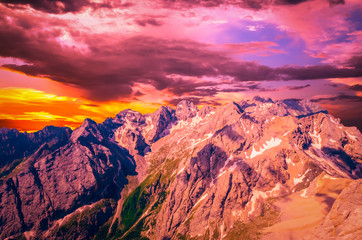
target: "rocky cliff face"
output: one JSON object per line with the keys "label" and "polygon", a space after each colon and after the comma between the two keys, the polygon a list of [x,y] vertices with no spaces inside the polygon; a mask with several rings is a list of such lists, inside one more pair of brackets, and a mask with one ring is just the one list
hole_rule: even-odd
{"label": "rocky cliff face", "polygon": [[[308,101],[283,100],[277,101],[257,97],[251,100],[236,102],[217,108],[205,106],[199,110],[192,102],[181,101],[174,110],[169,107],[162,107],[153,113],[144,115],[127,109],[99,125],[88,119],[65,140],[45,143],[9,174],[2,177],[0,189],[0,222],[2,238],[23,233],[25,237],[55,238],[102,239],[147,239],[296,239],[328,236],[337,238],[353,236],[362,225],[356,220],[360,203],[356,201],[361,183],[358,179],[362,177],[362,135],[356,128],[343,126],[339,120],[330,115],[319,106]],[[346,201],[346,195],[356,192],[353,199]],[[293,206],[306,207],[299,212]],[[332,232],[329,226],[332,221],[335,227]]]}
{"label": "rocky cliff face", "polygon": [[[241,224],[249,224],[251,219],[264,215],[275,213],[276,209],[271,209],[267,199],[295,194],[303,194],[313,180],[323,172],[333,177],[357,179],[361,177],[361,145],[359,141],[361,134],[356,128],[347,128],[341,125],[338,120],[329,115],[318,106],[306,101],[276,101],[255,98],[253,101],[235,103],[219,108],[202,119],[196,116],[184,127],[177,129],[152,147],[157,152],[150,156],[151,161],[158,161],[153,156],[159,156],[156,149],[163,152],[163,148],[172,149],[164,159],[165,164],[169,161],[176,161],[174,170],[165,168],[160,171],[167,175],[172,170],[168,189],[169,193],[156,218],[156,229],[149,236],[155,239],[184,237],[189,238],[198,237],[217,238],[232,238],[232,233],[239,230]],[[249,234],[258,235],[257,231]],[[272,220],[265,224],[273,224]]]}
{"label": "rocky cliff face", "polygon": [[360,179],[353,182],[347,187],[343,190],[334,203],[331,210],[323,221],[321,225],[317,227],[317,228],[311,239],[357,239],[361,237],[362,231],[361,226],[362,222],[361,218],[362,208],[361,204],[362,194],[362,180]]}
{"label": "rocky cliff face", "polygon": [[22,159],[28,156],[33,153],[45,142],[49,142],[55,139],[61,139],[69,137],[71,133],[71,128],[61,128],[52,126],[48,126],[43,129],[37,132],[31,133],[22,133],[15,129],[11,129],[3,128],[0,129],[0,139],[1,143],[0,148],[0,167],[4,167],[5,165],[10,163],[16,159]]}
{"label": "rocky cliff face", "polygon": [[88,119],[80,127],[71,134],[69,138],[44,143],[39,149],[20,164],[9,174],[2,178],[0,188],[1,195],[0,200],[0,210],[1,222],[0,226],[1,238],[29,231],[34,235],[41,236],[42,232],[46,230],[54,224],[56,220],[71,213],[81,206],[94,203],[103,198],[117,198],[124,185],[128,182],[125,177],[129,174],[135,174],[135,164],[128,152],[103,136],[96,123]]}

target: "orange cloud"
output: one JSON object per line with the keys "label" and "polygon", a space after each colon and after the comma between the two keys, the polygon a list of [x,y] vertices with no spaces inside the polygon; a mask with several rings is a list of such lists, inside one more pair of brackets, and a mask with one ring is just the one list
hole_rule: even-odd
{"label": "orange cloud", "polygon": [[97,122],[103,122],[105,118],[114,116],[119,112],[124,109],[130,108],[144,113],[151,112],[155,110],[157,106],[151,104],[143,103],[137,101],[133,102],[114,102],[98,103],[81,98],[77,98],[65,96],[60,96],[42,91],[28,88],[2,88],[0,91],[0,125],[11,128],[16,128],[22,131],[36,131],[48,125],[65,126],[76,128],[83,122],[85,118],[91,118]]}

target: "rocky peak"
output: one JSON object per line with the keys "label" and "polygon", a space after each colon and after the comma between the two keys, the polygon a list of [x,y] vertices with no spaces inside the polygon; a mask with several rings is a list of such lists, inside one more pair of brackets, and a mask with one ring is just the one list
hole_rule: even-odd
{"label": "rocky peak", "polygon": [[0,134],[3,135],[8,134],[13,132],[14,133],[18,133],[20,132],[16,129],[10,129],[5,127],[1,127],[3,128],[0,128]]}
{"label": "rocky peak", "polygon": [[274,103],[272,99],[270,98],[265,98],[258,96],[254,96],[252,100],[255,102],[270,103]]}
{"label": "rocky peak", "polygon": [[88,130],[97,128],[97,123],[91,119],[90,118],[86,118],[83,122],[81,126],[77,129],[81,129]]}
{"label": "rocky peak", "polygon": [[[342,182],[351,182],[362,176],[361,133],[355,128],[346,127],[313,102],[293,100],[275,100],[257,98],[250,100],[235,102],[216,108],[205,106],[199,110],[190,102],[182,100],[174,111],[169,107],[161,107],[153,113],[144,115],[130,110],[121,111],[114,119],[108,119],[101,125],[87,118],[82,125],[72,133],[70,141],[53,144],[44,144],[19,165],[0,185],[0,239],[22,233],[43,234],[45,239],[77,238],[79,232],[90,234],[77,239],[92,239],[97,230],[100,235],[96,239],[137,236],[142,236],[152,239],[191,239],[197,236],[204,239],[238,239],[259,236],[265,226],[278,226],[278,215],[283,224],[294,219],[288,219],[290,211],[298,211],[297,206],[310,205],[320,201],[321,205],[306,214],[326,209],[324,203],[332,204],[342,189]],[[118,206],[110,209],[106,216],[88,216],[95,223],[94,231],[84,230],[84,219],[70,216],[62,218],[68,214],[80,214],[84,216],[98,210],[102,212],[105,208],[94,207],[92,211],[81,212],[84,206],[105,198],[119,199],[120,190],[122,195]],[[359,218],[358,211],[349,214],[350,209],[357,209],[353,201],[345,206],[347,211],[336,231],[328,227],[340,217],[339,207],[332,210],[319,230],[319,235],[339,233]],[[39,136],[58,132],[53,126],[40,131]],[[340,207],[346,196],[357,191],[355,187],[340,197]],[[0,152],[10,149],[14,145],[0,143]],[[26,136],[30,135],[5,129],[1,131]],[[311,226],[323,219],[314,219],[307,223]],[[11,151],[17,151],[29,142],[25,142]],[[138,175],[126,179],[127,174],[135,175],[135,169]],[[280,235],[274,238],[267,236],[263,239],[280,239]],[[115,134],[111,142],[108,133]],[[128,184],[126,191],[122,191],[124,184]],[[284,204],[292,204],[289,208],[284,208]],[[46,232],[51,226],[54,231]],[[19,143],[19,137],[13,141]],[[326,194],[329,188],[332,194]]]}
{"label": "rocky peak", "polygon": [[214,107],[206,105],[204,105],[199,111],[199,116],[202,118],[206,117],[209,114],[215,109]]}
{"label": "rocky peak", "polygon": [[116,123],[117,121],[122,123],[127,122],[144,123],[144,116],[140,113],[136,111],[134,111],[130,109],[127,109],[122,111],[116,115],[115,119]]}
{"label": "rocky peak", "polygon": [[95,141],[101,142],[103,139],[103,137],[100,131],[96,122],[88,118],[86,118],[80,127],[73,131],[73,132],[70,139],[71,141],[76,142],[83,138],[92,141],[97,140]]}
{"label": "rocky peak", "polygon": [[244,111],[240,105],[235,102],[232,103],[233,105],[232,104],[233,108],[234,109],[240,114],[244,112]]}
{"label": "rocky peak", "polygon": [[66,127],[62,127],[48,126],[41,130],[33,133],[21,132],[15,129],[10,129],[4,128],[0,129],[0,167],[10,162],[15,159],[19,160],[24,158],[35,152],[42,144],[55,140],[59,141],[67,141],[69,138],[71,133],[71,129]]}
{"label": "rocky peak", "polygon": [[282,104],[285,109],[287,109],[290,114],[295,116],[302,115],[307,115],[324,111],[326,112],[321,106],[308,100],[300,100],[290,99],[287,99],[283,100],[277,101]]}
{"label": "rocky peak", "polygon": [[150,114],[152,118],[154,118],[155,119],[160,117],[158,116],[162,116],[169,115],[171,118],[171,116],[173,112],[172,108],[169,106],[161,106],[161,107],[156,110],[156,111],[151,114]]}
{"label": "rocky peak", "polygon": [[299,117],[303,117],[308,116],[322,112],[327,114],[327,111],[323,110],[319,105],[307,100],[290,99],[278,100],[274,101],[270,99],[266,99],[256,96],[252,100],[242,101],[238,104],[246,113],[249,116],[259,120],[264,121],[269,118],[278,116],[279,117],[288,116]]}
{"label": "rocky peak", "polygon": [[0,140],[2,141],[6,141],[10,139],[14,139],[20,136],[26,137],[24,136],[28,135],[26,133],[22,133],[20,132],[16,129],[9,129],[4,127],[0,129]]}
{"label": "rocky peak", "polygon": [[147,135],[147,139],[151,144],[161,138],[161,133],[162,133],[167,129],[174,119],[173,120],[174,116],[173,117],[174,111],[168,106],[162,106],[150,115],[150,121],[147,122],[149,130]]}
{"label": "rocky peak", "polygon": [[177,119],[180,120],[186,121],[187,119],[195,117],[197,115],[198,109],[196,105],[195,106],[192,102],[185,100],[181,100],[176,107],[175,114]]}
{"label": "rocky peak", "polygon": [[35,140],[33,141],[38,141],[41,139],[45,139],[53,136],[58,137],[67,136],[69,137],[72,132],[72,131],[70,128],[66,127],[59,127],[51,126],[47,126],[42,129],[42,130],[32,133],[30,133],[28,134],[29,138]]}

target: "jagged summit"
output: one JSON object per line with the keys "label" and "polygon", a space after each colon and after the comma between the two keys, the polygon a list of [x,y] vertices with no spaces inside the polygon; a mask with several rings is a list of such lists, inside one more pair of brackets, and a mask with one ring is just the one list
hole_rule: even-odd
{"label": "jagged summit", "polygon": [[[270,113],[275,115],[284,116],[288,115],[297,116],[307,115],[323,111],[323,112],[327,113],[327,111],[321,108],[321,106],[316,103],[306,100],[292,99],[278,100],[274,101],[270,98],[265,98],[258,96],[256,96],[251,99],[232,103],[238,108],[240,112],[254,112],[258,114],[267,114]],[[153,113],[144,115],[146,117],[158,118],[161,116],[170,115],[173,121],[185,121],[196,116],[200,111],[194,103],[188,100],[181,100],[173,110],[170,106],[162,106]],[[130,109],[126,109],[117,114],[114,119],[107,118],[105,122],[111,121],[115,123],[123,124],[126,118],[130,121],[144,122],[143,115],[136,111]],[[215,107],[204,105],[202,110],[205,114],[206,111],[210,112]],[[221,108],[224,106],[216,107],[215,109]],[[264,113],[260,112],[264,110]]]}
{"label": "jagged summit", "polygon": [[255,102],[258,101],[264,103],[274,103],[274,101],[270,98],[265,98],[258,96],[254,96],[252,100]]}
{"label": "jagged summit", "polygon": [[[352,199],[358,199],[361,188],[362,166],[362,134],[354,127],[347,127],[315,103],[305,100],[274,100],[257,97],[250,100],[234,101],[219,107],[204,106],[200,109],[190,101],[181,101],[174,109],[164,105],[154,112],[146,115],[127,109],[99,124],[87,118],[75,131],[59,128],[48,128],[41,133],[49,133],[47,139],[44,134],[39,134],[39,144],[25,151],[20,151],[30,140],[19,140],[28,135],[14,131],[2,135],[0,152],[13,161],[4,165],[5,172],[0,179],[0,238],[19,236],[23,234],[41,239],[62,239],[67,238],[90,239],[121,239],[135,237],[153,239],[281,239],[322,238],[333,239],[334,235],[354,239],[360,226],[357,220],[362,206],[345,200],[347,195]],[[332,221],[338,232],[329,230]],[[23,157],[19,161],[13,160],[19,156]]]}
{"label": "jagged summit", "polygon": [[11,132],[20,132],[16,129],[10,129],[5,127],[1,127],[3,128],[0,128],[0,134],[7,134]]}
{"label": "jagged summit", "polygon": [[196,105],[193,105],[195,104],[191,102],[186,100],[183,100],[179,102],[176,107],[175,114],[177,119],[180,120],[186,121],[187,119],[195,117],[198,111],[198,109]]}
{"label": "jagged summit", "polygon": [[89,140],[92,139],[92,140],[95,139],[99,142],[101,142],[103,139],[102,133],[101,133],[99,128],[96,122],[91,119],[87,118],[83,121],[83,122],[81,126],[74,130],[70,138],[70,140],[75,142],[79,140],[81,138],[88,138]]}
{"label": "jagged summit", "polygon": [[138,149],[136,152],[143,155],[150,150],[149,146],[174,131],[186,127],[194,127],[209,116],[215,114],[209,121],[208,125],[212,125],[215,120],[227,122],[234,121],[241,116],[244,119],[248,119],[254,122],[258,122],[262,123],[273,117],[293,116],[294,117],[308,116],[323,111],[320,106],[309,101],[291,100],[279,100],[275,101],[257,96],[252,99],[238,102],[232,102],[223,106],[217,107],[213,107],[205,105],[200,111],[195,104],[187,100],[181,100],[173,110],[170,106],[162,106],[154,112],[149,114],[143,115],[141,113],[128,109],[122,111],[113,119],[106,119],[100,127],[107,133],[110,138],[114,138],[120,145],[128,149]]}

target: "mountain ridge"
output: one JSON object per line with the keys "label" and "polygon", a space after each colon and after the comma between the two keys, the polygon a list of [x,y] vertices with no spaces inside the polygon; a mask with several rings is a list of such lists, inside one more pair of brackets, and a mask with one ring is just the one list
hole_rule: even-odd
{"label": "mountain ridge", "polygon": [[[234,239],[235,232],[242,231],[251,239],[273,236],[273,232],[265,233],[263,229],[282,224],[289,212],[276,206],[287,196],[297,202],[318,199],[319,209],[331,209],[334,201],[349,183],[362,177],[362,161],[361,134],[357,128],[343,126],[339,120],[330,115],[318,105],[309,101],[277,100],[256,97],[251,100],[234,102],[218,108],[207,106],[198,109],[192,102],[182,101],[174,109],[162,106],[153,113],[144,115],[131,110],[125,110],[99,124],[87,118],[75,131],[68,130],[63,140],[51,144],[47,141],[8,174],[1,178],[0,216],[12,225],[1,223],[1,238],[25,234],[29,239],[34,237],[60,239],[65,236],[80,239],[94,238],[125,239],[134,236],[152,239],[178,239],[182,238],[211,239]],[[333,185],[339,178],[346,182],[344,188],[339,187],[336,194],[317,192],[325,185]],[[31,189],[24,181],[33,182],[36,187],[32,194],[27,194],[21,183]],[[76,216],[95,228],[91,230],[72,221]],[[287,238],[298,239],[296,231],[287,231]],[[31,221],[28,214],[42,218],[40,222]],[[304,226],[309,237],[317,233]],[[83,206],[88,206],[89,215],[84,216]],[[322,221],[328,212],[323,212],[318,221]],[[12,214],[3,210],[11,206]],[[325,233],[321,224],[318,234]],[[34,207],[44,210],[32,213]],[[33,201],[28,200],[37,195]]]}

